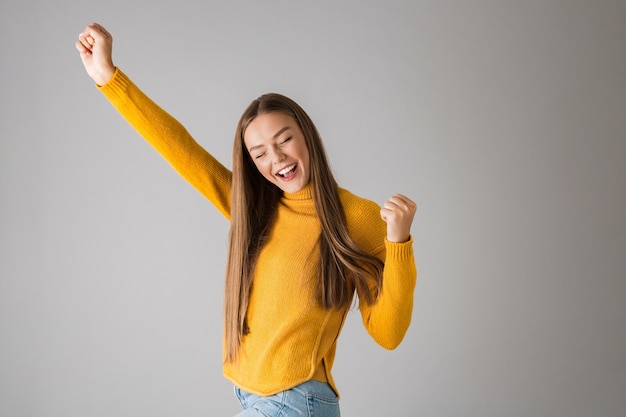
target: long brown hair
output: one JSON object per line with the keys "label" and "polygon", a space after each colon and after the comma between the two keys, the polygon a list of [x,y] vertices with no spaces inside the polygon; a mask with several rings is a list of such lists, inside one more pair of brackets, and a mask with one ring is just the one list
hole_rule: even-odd
{"label": "long brown hair", "polygon": [[[355,288],[366,303],[373,304],[378,297],[382,283],[383,262],[358,248],[349,235],[344,211],[339,196],[338,186],[330,169],[320,136],[311,119],[299,105],[289,98],[272,92],[262,96],[252,102],[244,112],[238,123],[234,139],[231,216],[225,290],[225,361],[236,362],[242,339],[249,331],[246,317],[256,260],[272,226],[278,204],[282,191],[263,177],[256,167],[248,152],[244,142],[245,130],[255,117],[264,113],[281,112],[293,118],[298,124],[304,136],[309,154],[312,195],[321,226],[321,232],[318,244],[320,253],[318,266],[319,276],[317,284],[319,302],[326,309],[340,309],[351,302]],[[373,292],[367,283],[375,283]]]}

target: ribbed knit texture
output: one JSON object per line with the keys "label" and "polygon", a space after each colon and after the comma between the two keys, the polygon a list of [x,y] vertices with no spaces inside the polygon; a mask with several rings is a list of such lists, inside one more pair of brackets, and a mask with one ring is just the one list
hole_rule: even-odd
{"label": "ribbed knit texture", "polygon": [[[335,358],[336,343],[348,309],[324,310],[314,296],[319,252],[316,245],[320,232],[320,223],[316,214],[310,186],[294,194],[284,194],[279,205],[276,222],[267,242],[260,253],[255,272],[248,314],[249,334],[243,338],[238,364],[224,364],[224,375],[243,390],[260,395],[271,395],[312,379],[327,381],[338,392],[330,372]],[[340,196],[346,215],[350,234],[360,248],[378,257],[385,262],[382,294],[372,307],[360,302],[359,308],[365,328],[377,343],[388,349],[393,349],[402,341],[411,320],[416,273],[411,239],[405,243],[386,242],[386,224],[382,221],[377,204],[340,189]],[[140,134],[188,181],[210,200],[225,217],[229,219],[231,173],[193,140],[183,126],[144,94],[118,69],[112,80],[100,89],[113,105]]]}

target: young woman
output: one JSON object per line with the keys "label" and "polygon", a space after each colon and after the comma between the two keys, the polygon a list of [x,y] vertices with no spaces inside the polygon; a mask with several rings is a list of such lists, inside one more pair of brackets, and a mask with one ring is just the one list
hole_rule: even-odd
{"label": "young woman", "polygon": [[224,363],[224,376],[234,383],[236,394],[244,410],[238,416],[339,416],[338,392],[331,374],[338,336],[356,292],[364,327],[378,344],[388,349],[396,348],[403,338],[411,320],[416,275],[410,229],[417,205],[403,195],[395,195],[381,207],[338,187],[330,170],[320,136],[308,115],[293,100],[278,94],[266,94],[253,101],[243,113],[235,132],[232,172],[219,163],[190,136],[183,126],[144,95],[112,61],[112,37],[101,25],[93,23],[84,29],[76,44],[86,71],[109,101],[148,142],[189,182],[205,196],[230,222],[229,252],[226,271]]}

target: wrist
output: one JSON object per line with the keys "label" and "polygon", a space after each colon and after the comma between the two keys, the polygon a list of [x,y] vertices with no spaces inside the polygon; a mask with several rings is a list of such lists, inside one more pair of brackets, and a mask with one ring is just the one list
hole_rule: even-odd
{"label": "wrist", "polygon": [[404,243],[409,241],[410,239],[410,233],[406,234],[401,234],[403,235],[397,234],[387,234],[387,238],[386,236],[387,241],[391,242],[392,243]]}
{"label": "wrist", "polygon": [[115,73],[116,68],[113,66],[105,68],[104,69],[95,74],[93,78],[97,85],[99,86],[103,86],[107,84],[113,77]]}

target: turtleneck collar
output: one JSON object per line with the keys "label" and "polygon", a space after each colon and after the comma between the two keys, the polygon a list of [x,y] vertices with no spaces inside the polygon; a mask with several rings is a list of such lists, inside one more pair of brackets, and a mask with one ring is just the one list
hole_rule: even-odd
{"label": "turtleneck collar", "polygon": [[312,187],[310,182],[299,191],[295,193],[290,193],[284,192],[283,194],[283,198],[287,200],[311,200],[312,198]]}

